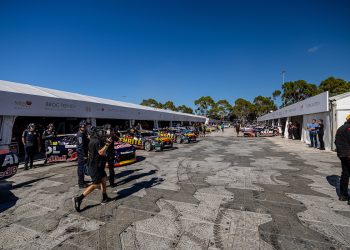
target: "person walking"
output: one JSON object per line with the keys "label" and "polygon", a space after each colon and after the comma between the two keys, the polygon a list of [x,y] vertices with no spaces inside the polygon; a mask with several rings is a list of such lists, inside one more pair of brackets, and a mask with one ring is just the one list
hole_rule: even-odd
{"label": "person walking", "polygon": [[44,164],[47,164],[48,160],[48,156],[50,152],[49,151],[50,141],[56,137],[57,136],[54,125],[53,123],[50,123],[47,128],[44,132],[42,136],[42,140],[44,141],[45,151],[45,159]]}
{"label": "person walking", "polygon": [[350,205],[350,201],[348,189],[349,184],[350,168],[350,114],[348,114],[346,118],[346,122],[337,130],[335,138],[335,142],[337,154],[341,162],[342,172],[341,171],[340,186],[340,193],[339,200],[342,201],[348,201],[349,206]]}
{"label": "person walking", "polygon": [[238,122],[235,127],[237,136],[238,138],[240,131],[240,125]]}
{"label": "person walking", "polygon": [[36,146],[38,150],[40,153],[41,149],[39,134],[35,131],[36,127],[34,123],[30,123],[25,131],[23,132],[22,137],[22,142],[24,146],[25,156],[24,170],[28,170],[29,168],[33,168],[33,162],[36,151]]}
{"label": "person walking", "polygon": [[324,134],[324,124],[322,119],[319,119],[318,122],[318,127],[317,131],[318,139],[320,143],[320,148],[318,149],[322,150],[325,150],[324,139],[323,140]]}
{"label": "person walking", "polygon": [[313,119],[312,122],[307,125],[307,129],[309,132],[310,140],[311,142],[310,147],[318,148],[317,147],[317,132],[318,124],[316,123],[316,119]]}
{"label": "person walking", "polygon": [[79,188],[85,188],[86,186],[84,179],[84,169],[86,162],[88,154],[88,149],[89,141],[87,137],[86,130],[87,124],[85,120],[84,120],[80,122],[79,126],[79,130],[76,135],[77,141],[77,147],[76,152],[77,150],[78,165],[77,170],[78,180],[78,184]]}
{"label": "person walking", "polygon": [[88,196],[95,189],[100,187],[102,194],[102,200],[101,205],[111,200],[107,195],[106,190],[106,185],[107,175],[105,171],[105,167],[107,159],[107,151],[109,147],[112,143],[112,139],[108,138],[104,141],[100,140],[96,127],[92,127],[89,132],[89,137],[90,141],[88,147],[88,164],[89,170],[92,180],[92,184],[86,188],[82,194],[78,196],[72,198],[74,208],[77,212],[81,212],[81,204],[84,198]]}
{"label": "person walking", "polygon": [[114,168],[115,158],[115,151],[114,144],[119,140],[115,133],[114,129],[113,128],[112,129],[110,124],[106,124],[105,127],[106,135],[111,138],[111,142],[107,150],[106,155],[107,162],[107,166],[109,170],[109,182],[111,187],[114,187],[115,185],[115,172]]}

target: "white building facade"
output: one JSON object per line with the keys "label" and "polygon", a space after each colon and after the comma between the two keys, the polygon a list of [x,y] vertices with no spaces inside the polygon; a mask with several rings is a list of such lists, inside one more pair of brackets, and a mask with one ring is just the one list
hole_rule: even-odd
{"label": "white building facade", "polygon": [[328,150],[335,150],[334,140],[336,131],[345,121],[346,115],[350,113],[350,92],[340,95],[332,97],[329,97],[328,91],[283,108],[258,118],[258,122],[267,122],[283,127],[284,137],[288,138],[288,126],[289,122],[298,123],[300,124],[301,141],[302,141],[308,144],[310,143],[309,133],[307,129],[307,124],[312,122],[312,118],[317,120],[322,119],[324,123],[324,136],[325,148]]}

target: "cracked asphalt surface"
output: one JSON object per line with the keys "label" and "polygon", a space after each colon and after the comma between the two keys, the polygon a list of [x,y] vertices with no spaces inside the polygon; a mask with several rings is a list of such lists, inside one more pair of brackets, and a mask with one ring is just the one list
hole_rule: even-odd
{"label": "cracked asphalt surface", "polygon": [[232,129],[227,129],[224,133],[216,132],[194,144],[178,145],[176,149],[158,153],[138,151],[139,160],[136,164],[116,169],[117,188],[108,187],[108,195],[115,199],[105,205],[100,205],[101,195],[99,191],[94,191],[82,204],[83,210],[80,214],[73,210],[71,198],[81,192],[76,185],[76,166],[72,163],[63,163],[47,166],[42,166],[29,171],[21,171],[7,181],[13,185],[11,190],[5,182],[0,185],[0,249],[186,249],[350,249],[350,206],[338,200],[340,164],[334,152],[323,152],[310,148],[298,141],[289,141],[280,137],[268,138],[251,138],[235,137]]}

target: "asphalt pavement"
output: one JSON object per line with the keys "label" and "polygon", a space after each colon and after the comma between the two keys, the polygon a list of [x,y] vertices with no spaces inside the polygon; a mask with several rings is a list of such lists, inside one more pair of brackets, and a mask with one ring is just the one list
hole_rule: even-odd
{"label": "asphalt pavement", "polygon": [[114,199],[105,205],[101,205],[101,193],[96,189],[82,204],[83,211],[79,214],[73,209],[71,198],[81,193],[76,183],[76,165],[72,163],[65,163],[43,166],[27,171],[20,170],[18,174],[0,185],[0,249],[153,249],[302,249],[350,249],[350,206],[345,202],[338,201],[340,165],[335,153],[313,149],[298,141],[292,141],[278,137],[268,138],[247,138],[234,136],[233,129],[227,129],[224,133],[215,132],[193,144],[180,145],[174,144],[176,148],[162,152],[151,152],[137,151],[138,163],[116,169],[116,188],[108,187],[108,195]]}

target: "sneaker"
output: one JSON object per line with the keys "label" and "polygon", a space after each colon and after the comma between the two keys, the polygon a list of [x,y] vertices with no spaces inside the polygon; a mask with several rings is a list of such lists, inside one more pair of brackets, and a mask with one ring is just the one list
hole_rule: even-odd
{"label": "sneaker", "polygon": [[339,201],[349,201],[349,197],[347,196],[342,195],[339,197]]}
{"label": "sneaker", "polygon": [[101,205],[103,205],[112,200],[111,198],[107,196],[108,197],[103,198],[101,202]]}
{"label": "sneaker", "polygon": [[79,197],[74,197],[72,198],[73,204],[73,206],[76,211],[79,212],[82,210],[80,208],[82,201],[77,198]]}

